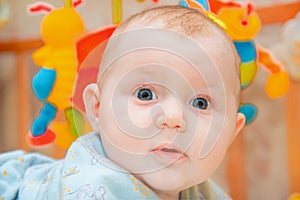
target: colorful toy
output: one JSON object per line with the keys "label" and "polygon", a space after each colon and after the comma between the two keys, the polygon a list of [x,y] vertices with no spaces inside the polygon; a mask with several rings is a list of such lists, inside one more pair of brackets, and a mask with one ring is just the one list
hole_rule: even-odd
{"label": "colorful toy", "polygon": [[292,80],[296,81],[300,81],[300,11],[297,16],[295,18],[288,21],[282,26],[281,33],[281,39],[272,50],[278,59],[283,63],[287,70]]}
{"label": "colorful toy", "polygon": [[[75,40],[85,32],[85,26],[80,16],[74,8],[82,2],[80,1],[73,2],[65,0],[65,6],[61,8],[54,8],[48,4],[39,2],[28,7],[30,13],[44,12],[48,13],[42,20],[40,29],[41,35],[45,45],[33,53],[32,57],[35,64],[41,67],[32,80],[32,85],[33,91],[37,98],[44,104],[38,116],[32,123],[31,130],[28,139],[29,144],[33,146],[41,146],[53,143],[55,141],[58,147],[65,149],[73,142],[84,129],[84,117],[77,109],[73,107],[72,96],[77,70],[77,61],[75,47]],[[49,126],[51,122],[51,127]]]}
{"label": "colorful toy", "polygon": [[[258,64],[262,64],[270,73],[265,86],[266,93],[271,98],[278,98],[286,94],[288,90],[289,82],[288,74],[283,69],[267,50],[257,46],[254,42],[253,39],[258,33],[261,27],[259,16],[257,14],[254,10],[254,5],[250,2],[244,4],[237,2],[229,1],[231,2],[212,1],[211,4],[212,9],[221,21],[225,23],[226,27],[226,31],[233,41],[241,60],[241,81],[242,89],[247,88],[252,82],[255,77],[258,65]],[[241,104],[239,111],[245,114],[246,118],[246,123],[248,124],[254,120],[258,112],[256,106],[249,104]],[[221,2],[223,6],[219,6]]]}
{"label": "colorful toy", "polygon": [[184,7],[191,8],[197,10],[202,13],[205,13],[207,16],[208,17],[216,23],[221,27],[224,29],[226,28],[225,24],[220,20],[217,18],[215,14],[210,11],[210,5],[208,0],[180,0],[178,4]]}
{"label": "colorful toy", "polygon": [[97,30],[86,34],[79,39],[76,43],[77,60],[78,66],[78,76],[76,82],[75,90],[73,96],[73,101],[76,106],[81,112],[85,113],[85,109],[83,101],[82,96],[84,89],[89,83],[93,83],[97,82],[97,77],[99,68],[105,48],[107,44],[108,40],[116,28],[116,26],[111,26],[103,29]]}
{"label": "colorful toy", "polygon": [[181,6],[195,9],[199,10],[200,9],[205,11],[209,11],[210,9],[208,0],[180,0],[179,2],[179,6],[180,4]]}

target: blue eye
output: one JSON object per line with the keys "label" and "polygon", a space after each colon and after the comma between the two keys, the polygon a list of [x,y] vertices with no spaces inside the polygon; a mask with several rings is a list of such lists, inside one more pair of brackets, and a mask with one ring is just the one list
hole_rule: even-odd
{"label": "blue eye", "polygon": [[192,99],[191,105],[196,108],[199,109],[204,110],[208,109],[210,105],[209,101],[204,98],[199,97],[197,98],[193,100]]}
{"label": "blue eye", "polygon": [[144,88],[139,90],[136,93],[137,98],[142,101],[150,101],[156,99],[157,99],[157,97],[155,93],[149,89]]}

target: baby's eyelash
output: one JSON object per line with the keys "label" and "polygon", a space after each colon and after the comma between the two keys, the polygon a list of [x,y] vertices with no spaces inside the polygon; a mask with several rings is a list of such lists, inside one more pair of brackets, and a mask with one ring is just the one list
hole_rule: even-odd
{"label": "baby's eyelash", "polygon": [[207,100],[212,104],[214,103],[214,99],[209,95],[203,94],[199,94],[198,96],[197,94],[195,98],[203,98]]}
{"label": "baby's eyelash", "polygon": [[136,87],[132,90],[132,94],[133,94],[137,93],[135,92],[142,89],[148,89],[154,91],[156,94],[156,90],[154,88],[147,84],[141,83],[142,84],[138,84],[137,87]]}

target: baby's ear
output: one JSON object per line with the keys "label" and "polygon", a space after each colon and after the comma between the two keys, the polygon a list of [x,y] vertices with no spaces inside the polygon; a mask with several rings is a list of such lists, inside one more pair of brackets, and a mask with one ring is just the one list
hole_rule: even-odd
{"label": "baby's ear", "polygon": [[89,84],[85,89],[83,93],[83,97],[86,113],[86,115],[93,128],[95,131],[99,131],[99,123],[98,125],[99,117],[100,99],[101,94],[98,85],[95,83],[91,84]]}
{"label": "baby's ear", "polygon": [[244,127],[246,119],[245,121],[245,117],[243,113],[237,113],[236,120],[236,127],[235,132],[232,136],[230,144],[231,144],[238,135],[242,128]]}
{"label": "baby's ear", "polygon": [[237,114],[236,123],[236,132],[235,136],[239,135],[238,134],[244,126],[245,124],[246,118],[245,120],[245,115],[242,113],[238,112]]}

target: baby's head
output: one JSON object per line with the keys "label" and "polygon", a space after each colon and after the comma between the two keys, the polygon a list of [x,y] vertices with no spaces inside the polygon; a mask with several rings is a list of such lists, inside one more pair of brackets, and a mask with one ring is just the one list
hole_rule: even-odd
{"label": "baby's head", "polygon": [[165,6],[144,11],[133,16],[120,25],[111,38],[107,46],[100,68],[98,84],[89,85],[85,91],[84,96],[88,118],[96,131],[100,134],[104,149],[109,159],[133,174],[160,196],[172,194],[178,194],[178,192],[204,181],[211,176],[223,159],[227,149],[244,124],[244,116],[238,112],[240,96],[239,67],[239,61],[231,41],[222,29],[203,14],[198,11],[177,6]]}

